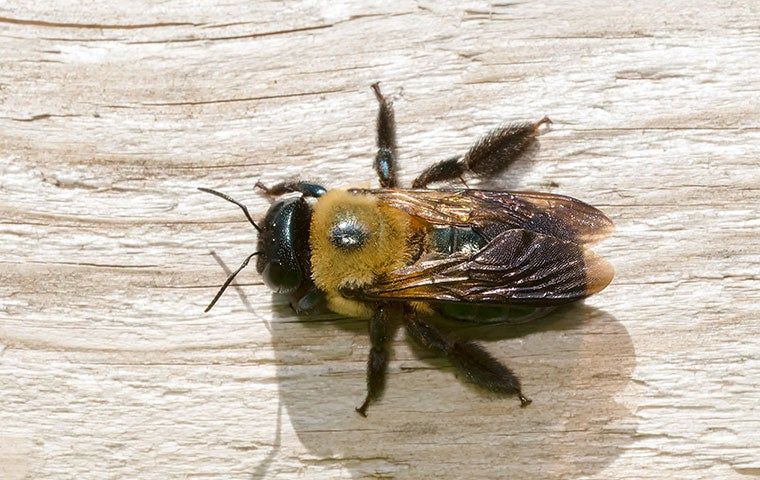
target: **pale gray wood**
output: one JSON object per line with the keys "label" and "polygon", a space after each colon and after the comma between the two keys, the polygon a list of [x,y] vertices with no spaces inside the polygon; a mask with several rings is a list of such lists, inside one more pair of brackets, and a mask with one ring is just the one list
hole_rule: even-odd
{"label": "pale gray wood", "polygon": [[[74,1],[0,3],[0,263],[0,477],[5,478],[503,478],[743,478],[760,474],[760,415],[758,186],[760,182],[758,3],[668,2],[437,3],[229,2],[92,2]],[[272,298],[251,268],[209,315],[201,312],[226,275],[210,251],[233,269],[254,247],[255,233],[234,207],[194,189],[199,186],[223,189],[263,214],[267,203],[251,189],[257,179],[269,182],[299,175],[335,186],[375,181],[371,170],[376,104],[368,85],[379,80],[396,105],[404,183],[429,162],[463,150],[492,126],[511,120],[537,120],[546,113],[555,122],[538,155],[490,186],[563,192],[603,208],[617,223],[617,234],[597,248],[617,266],[616,282],[585,305],[522,328],[465,328],[519,373],[534,404],[522,410],[516,400],[489,397],[456,379],[448,363],[412,349],[401,333],[396,340],[386,397],[363,420],[352,411],[364,396],[365,323],[328,317],[299,321],[279,298]]]}

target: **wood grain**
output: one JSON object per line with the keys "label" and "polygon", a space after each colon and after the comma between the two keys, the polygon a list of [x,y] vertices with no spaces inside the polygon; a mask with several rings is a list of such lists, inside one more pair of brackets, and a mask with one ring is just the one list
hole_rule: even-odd
{"label": "wood grain", "polygon": [[[760,10],[755,2],[641,2],[614,5],[587,0],[572,3],[396,2],[391,7],[372,2],[92,2],[0,2],[0,426],[0,478],[449,478],[742,479],[760,475],[760,287],[759,196],[760,119]],[[616,234],[596,249],[615,264],[618,276],[608,289],[585,304],[524,327],[458,327],[459,334],[478,339],[519,373],[533,405],[522,410],[516,400],[489,397],[458,380],[449,363],[413,349],[400,332],[396,338],[387,394],[365,420],[352,411],[364,394],[364,365],[368,349],[365,323],[332,317],[299,319],[248,270],[209,315],[201,312],[225,276],[222,263],[234,268],[254,246],[255,234],[236,209],[194,189],[199,186],[222,189],[263,215],[267,204],[252,188],[258,178],[266,183],[299,176],[338,186],[372,183],[374,101],[369,85],[377,80],[395,101],[403,181],[408,183],[428,163],[465,150],[478,135],[503,122],[551,117],[554,128],[542,137],[542,150],[488,187],[550,191],[574,196],[602,208],[617,224]]]}

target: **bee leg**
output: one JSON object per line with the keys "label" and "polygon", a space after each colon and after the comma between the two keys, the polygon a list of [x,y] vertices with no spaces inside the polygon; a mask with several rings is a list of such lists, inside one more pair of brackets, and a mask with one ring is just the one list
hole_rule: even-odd
{"label": "bee leg", "polygon": [[389,340],[392,335],[392,330],[387,313],[386,308],[381,306],[376,312],[369,322],[369,333],[371,344],[371,348],[368,360],[367,369],[367,393],[364,401],[361,406],[354,409],[365,418],[367,415],[366,411],[370,403],[379,399],[383,392],[385,385],[385,379],[389,354],[387,346]]}
{"label": "bee leg", "polygon": [[268,187],[259,181],[256,182],[255,187],[260,189],[268,196],[272,197],[294,192],[300,192],[303,196],[316,198],[321,196],[327,191],[324,187],[318,184],[304,181],[282,182],[270,187]]}
{"label": "bee leg", "polygon": [[314,284],[310,282],[307,286],[300,288],[295,294],[291,296],[291,306],[297,314],[302,314],[309,315],[318,311],[325,303],[326,297],[323,291],[319,290]]}
{"label": "bee leg", "polygon": [[378,150],[374,162],[374,167],[378,175],[380,183],[383,188],[393,188],[397,186],[396,163],[396,133],[394,113],[392,102],[385,99],[380,90],[379,81],[371,85],[379,104],[379,108],[376,127],[377,131],[376,138]]}
{"label": "bee leg", "polygon": [[428,167],[413,181],[412,187],[417,189],[422,188],[426,188],[428,184],[436,182],[461,178],[463,174],[467,171],[467,167],[462,161],[462,157],[458,155],[436,163]]}
{"label": "bee leg", "polygon": [[485,176],[497,174],[506,168],[512,163],[530,151],[535,144],[541,125],[553,123],[547,116],[534,123],[517,123],[493,130],[474,144],[464,156],[462,160],[470,171],[478,175]]}
{"label": "bee leg", "polygon": [[482,176],[490,176],[498,174],[509,166],[513,162],[529,153],[535,144],[541,125],[553,123],[547,116],[534,123],[515,123],[493,130],[479,140],[466,152],[464,156],[451,158],[432,165],[423,171],[413,182],[413,188],[425,188],[430,183],[455,179],[467,171]]}
{"label": "bee leg", "polygon": [[414,315],[407,313],[404,317],[406,330],[417,343],[430,350],[448,357],[453,364],[472,382],[493,392],[517,395],[523,408],[532,402],[522,394],[520,381],[510,369],[498,361],[479,345],[472,342],[453,339],[441,332],[431,325]]}

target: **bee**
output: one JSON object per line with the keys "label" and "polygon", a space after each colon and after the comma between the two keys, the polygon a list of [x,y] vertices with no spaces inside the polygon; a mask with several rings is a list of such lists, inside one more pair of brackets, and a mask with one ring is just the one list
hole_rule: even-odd
{"label": "bee", "polygon": [[541,316],[558,306],[583,299],[604,289],[613,279],[613,267],[588,247],[612,233],[613,224],[601,211],[574,198],[547,193],[482,190],[466,188],[429,189],[429,184],[462,179],[467,174],[485,177],[494,176],[531,151],[549,118],[545,117],[535,122],[514,123],[495,129],[477,141],[466,153],[432,164],[416,177],[410,189],[400,187],[397,175],[397,147],[393,106],[376,84],[371,85],[378,103],[375,168],[381,188],[327,189],[316,183],[301,181],[283,182],[270,187],[256,183],[273,202],[261,223],[254,221],[245,205],[218,191],[200,188],[239,206],[252,226],[258,231],[257,249],[228,277],[205,311],[210,310],[236,276],[253,258],[265,284],[274,292],[289,295],[295,311],[307,313],[323,307],[338,314],[367,320],[371,347],[368,360],[366,397],[356,411],[366,417],[368,406],[383,394],[393,324],[402,322],[409,337],[424,348],[446,357],[472,382],[493,392],[516,395],[524,407],[532,401],[523,394],[519,377],[477,344],[450,336],[429,320],[437,316],[468,322],[522,322]]}

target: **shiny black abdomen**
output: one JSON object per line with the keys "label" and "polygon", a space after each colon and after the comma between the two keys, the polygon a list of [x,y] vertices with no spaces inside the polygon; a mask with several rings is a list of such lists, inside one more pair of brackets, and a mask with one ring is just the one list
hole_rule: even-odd
{"label": "shiny black abdomen", "polygon": [[429,238],[435,251],[448,255],[456,253],[466,253],[473,254],[482,249],[487,243],[486,239],[476,231],[469,227],[463,227],[449,226],[447,227],[436,227],[429,233]]}

